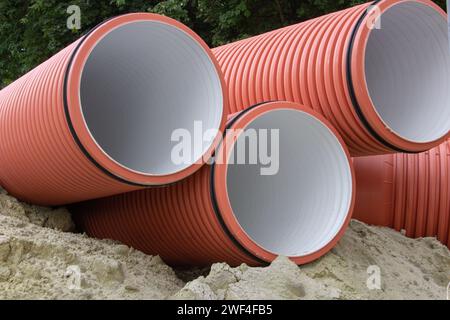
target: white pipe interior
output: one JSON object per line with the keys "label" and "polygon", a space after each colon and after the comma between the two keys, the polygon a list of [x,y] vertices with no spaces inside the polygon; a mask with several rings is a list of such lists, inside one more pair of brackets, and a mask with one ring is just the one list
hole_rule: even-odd
{"label": "white pipe interior", "polygon": [[447,134],[450,129],[450,49],[448,37],[448,27],[446,19],[440,13],[428,6],[414,1],[407,1],[395,5],[382,14],[380,19],[381,29],[375,29],[371,31],[368,41],[365,56],[365,65],[366,79],[370,95],[376,109],[381,118],[388,127],[398,135],[409,141],[416,142],[428,142],[436,140]]}
{"label": "white pipe interior", "polygon": [[171,160],[171,152],[175,144],[171,140],[172,132],[176,129],[187,129],[191,134],[194,143],[194,121],[202,121],[203,131],[219,128],[223,109],[223,99],[220,78],[212,61],[202,46],[189,35],[177,27],[155,21],[140,21],[126,24],[111,31],[98,42],[89,57],[83,69],[80,87],[80,94],[83,114],[88,128],[96,142],[108,156],[121,165],[133,171],[151,175],[163,175],[175,173],[183,170],[199,159],[211,145],[212,141],[203,142],[197,138],[198,143],[202,143],[198,149],[192,145],[191,161],[179,164]]}
{"label": "white pipe interior", "polygon": [[[279,173],[272,176],[261,176],[260,167],[268,167],[260,162],[256,165],[228,164],[227,190],[231,207],[241,227],[258,245],[275,254],[289,256],[304,256],[322,249],[335,237],[343,225],[349,212],[352,199],[352,175],[348,159],[341,145],[336,137],[324,124],[314,117],[304,112],[286,109],[266,113],[253,121],[245,128],[262,129],[279,129]],[[233,153],[237,153],[238,143],[233,146]],[[246,148],[247,157],[250,148]],[[245,139],[243,134],[238,139]]]}

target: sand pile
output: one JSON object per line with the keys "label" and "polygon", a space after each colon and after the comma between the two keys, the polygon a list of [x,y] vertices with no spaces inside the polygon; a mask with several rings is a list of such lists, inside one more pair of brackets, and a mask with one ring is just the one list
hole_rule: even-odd
{"label": "sand pile", "polygon": [[[201,276],[189,283],[175,295],[176,298],[203,299],[365,299],[446,299],[446,287],[450,280],[450,251],[436,240],[431,238],[415,240],[406,238],[399,233],[385,228],[370,227],[358,221],[353,221],[344,238],[333,251],[317,262],[299,268],[285,258],[280,258],[266,268],[250,268],[246,266],[231,268],[225,264],[216,264],[212,266],[210,274],[205,277]],[[379,290],[373,272],[380,270],[379,279]]]}
{"label": "sand pile", "polygon": [[[184,283],[176,277],[175,273],[157,257],[151,257],[120,244],[109,241],[99,241],[82,235],[58,231],[72,229],[73,225],[67,210],[53,210],[25,205],[4,194],[0,194],[0,299],[163,299],[173,294],[182,288]],[[46,218],[38,218],[39,213]],[[50,227],[60,230],[48,229]]]}
{"label": "sand pile", "polygon": [[300,268],[282,256],[267,268],[253,268],[243,265],[234,269],[223,263],[216,264],[207,269],[193,270],[173,270],[157,257],[151,257],[115,242],[91,239],[83,235],[71,233],[73,226],[69,213],[63,209],[54,210],[24,204],[0,191],[0,299],[229,299],[422,299],[446,299],[446,286],[450,280],[450,251],[434,239],[411,240],[389,229],[370,227],[354,220],[345,237],[331,253],[317,262]]}

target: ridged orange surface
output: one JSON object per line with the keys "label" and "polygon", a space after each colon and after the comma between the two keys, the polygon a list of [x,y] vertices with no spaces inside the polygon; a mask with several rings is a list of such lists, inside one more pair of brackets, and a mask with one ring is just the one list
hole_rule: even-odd
{"label": "ridged orange surface", "polygon": [[[440,144],[444,139],[429,143],[415,143],[404,139],[388,129],[376,112],[371,101],[366,86],[362,85],[364,77],[364,60],[365,44],[370,33],[369,29],[371,14],[365,15],[372,2],[338,12],[220,47],[213,50],[222,68],[229,89],[230,105],[230,113],[238,112],[256,103],[267,101],[293,101],[310,107],[324,116],[336,127],[348,146],[353,156],[363,156],[389,153],[393,151],[422,152]],[[384,0],[376,2],[382,13],[398,0]],[[355,102],[351,99],[349,82],[362,112],[362,116],[357,113]],[[417,0],[441,12],[445,16],[444,12],[430,0]],[[354,31],[355,37],[350,51],[350,44]],[[351,53],[351,64],[346,60]],[[351,74],[352,81],[347,80]]]}
{"label": "ridged orange surface", "polygon": [[[214,163],[203,167],[200,171],[182,181],[166,187],[148,189],[73,205],[71,211],[78,227],[89,235],[97,238],[118,240],[132,247],[149,254],[161,256],[164,261],[172,265],[189,265],[200,266],[218,262],[225,262],[234,266],[244,263],[254,266],[273,261],[277,256],[267,251],[250,238],[240,226],[234,214],[226,194],[226,163],[218,165]],[[245,129],[245,125],[260,115],[271,110],[291,108],[311,113],[308,109],[297,104],[273,102],[259,105],[240,114],[248,118],[241,124],[231,123],[235,116],[230,116],[230,129]],[[333,248],[343,235],[350,221],[353,205],[353,199],[350,209],[346,214],[345,221],[335,237],[317,252],[304,256],[291,258],[295,263],[302,264],[315,260]],[[231,136],[225,136],[224,141],[233,141]],[[346,151],[343,141],[339,138],[342,148]],[[346,154],[350,164],[350,155]],[[333,132],[337,133],[333,128],[329,127]]]}
{"label": "ridged orange surface", "polygon": [[391,227],[399,231],[404,229],[408,237],[436,237],[443,243],[450,247],[450,141],[449,141],[427,152],[416,155],[399,154],[359,158],[355,158],[354,162],[357,184],[357,192],[354,218],[370,224]]}
{"label": "ridged orange surface", "polygon": [[[83,65],[93,47],[99,39],[113,29],[126,23],[145,20],[156,21],[169,24],[179,28],[188,33],[213,57],[209,49],[203,41],[185,26],[171,19],[157,15],[145,13],[138,13],[121,16],[110,20],[98,26],[84,37],[72,44],[13,83],[0,91],[0,178],[2,186],[11,194],[27,202],[43,205],[59,205],[107,196],[139,189],[148,185],[157,185],[180,180],[200,168],[200,164],[193,165],[183,172],[167,176],[154,177],[137,173],[119,165],[101,150],[88,131],[82,115],[79,100],[79,80]],[[223,127],[227,116],[223,115]],[[220,73],[218,65],[216,65],[217,72]]]}
{"label": "ridged orange surface", "polygon": [[226,261],[234,266],[244,263],[256,266],[259,262],[240,250],[229,237],[216,216],[210,196],[210,167],[206,166],[192,176],[172,186],[144,190],[80,204],[73,208],[75,220],[82,230],[97,238],[118,240],[148,254],[156,254],[172,265],[206,265],[221,261]]}
{"label": "ridged orange surface", "polygon": [[57,205],[133,190],[135,187],[121,183],[106,175],[87,159],[75,142],[70,132],[64,112],[63,99],[63,82],[69,59],[77,43],[74,43],[0,92],[0,174],[3,187],[7,189],[9,193],[31,203],[46,205]]}

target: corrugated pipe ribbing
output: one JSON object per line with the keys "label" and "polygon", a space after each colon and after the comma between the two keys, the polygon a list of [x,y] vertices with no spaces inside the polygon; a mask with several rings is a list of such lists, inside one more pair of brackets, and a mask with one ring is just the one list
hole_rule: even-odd
{"label": "corrugated pipe ribbing", "polygon": [[[273,102],[254,106],[230,118],[225,136],[215,155],[215,161],[181,182],[161,188],[153,188],[74,205],[71,210],[80,229],[95,237],[115,239],[149,254],[159,254],[166,263],[174,265],[207,265],[221,260],[235,266],[244,263],[258,265],[272,261],[278,255],[288,256],[298,264],[310,262],[328,252],[342,236],[349,222],[353,208],[354,188],[353,169],[347,149],[335,129],[321,116],[311,110],[300,105],[286,102]],[[272,128],[279,131],[278,171],[270,175],[260,174],[267,163],[260,161],[255,164],[244,164],[234,158],[251,132],[271,132]],[[270,137],[272,155],[276,143]],[[259,143],[264,142],[260,136]]]}
{"label": "corrugated pipe ribbing", "polygon": [[356,158],[354,161],[357,185],[357,193],[354,217],[366,223],[394,228],[399,231],[404,229],[408,237],[436,237],[443,243],[450,247],[450,141],[449,141],[427,152],[416,155],[399,154]]}
{"label": "corrugated pipe ribbing", "polygon": [[261,101],[283,100],[297,102],[310,107],[324,116],[335,126],[346,142],[353,157],[389,153],[393,151],[413,153],[425,151],[442,143],[450,130],[450,61],[446,13],[430,0],[382,0],[355,7],[217,48],[213,50],[222,68],[229,91],[231,114]]}
{"label": "corrugated pipe ribbing", "polygon": [[0,179],[4,188],[16,197],[36,204],[57,205],[97,198],[134,190],[147,186],[171,183],[191,174],[201,167],[203,155],[213,151],[221,138],[220,134],[197,150],[190,163],[175,165],[171,160],[171,133],[178,128],[193,130],[196,121],[202,121],[203,130],[215,129],[222,132],[225,125],[227,98],[220,69],[210,49],[195,33],[179,22],[162,16],[146,13],[136,13],[122,16],[106,21],[78,40],[4,89],[0,93]]}

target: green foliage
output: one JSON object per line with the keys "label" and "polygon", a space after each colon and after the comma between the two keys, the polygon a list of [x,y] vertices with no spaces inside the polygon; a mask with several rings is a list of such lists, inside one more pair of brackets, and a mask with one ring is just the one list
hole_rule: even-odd
{"label": "green foliage", "polygon": [[[315,17],[360,3],[366,2],[366,0],[162,0],[73,0],[69,1],[51,0],[0,0],[0,87],[8,84],[64,47],[78,38],[93,26],[110,17],[129,12],[147,11],[167,15],[180,21],[192,28],[212,46],[216,46]],[[71,5],[78,5],[81,10],[81,30],[69,30],[66,25],[68,15],[67,8]],[[434,1],[445,8],[445,0]]]}

